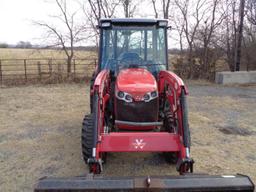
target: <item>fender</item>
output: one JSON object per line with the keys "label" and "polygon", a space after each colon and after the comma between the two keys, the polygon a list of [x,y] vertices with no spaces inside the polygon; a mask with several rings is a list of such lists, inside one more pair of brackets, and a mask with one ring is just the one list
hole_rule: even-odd
{"label": "fender", "polygon": [[109,70],[102,70],[97,76],[95,79],[94,83],[93,88],[91,91],[93,94],[95,91],[98,92],[99,94],[103,94],[104,90],[104,89],[108,87],[110,82],[109,80],[110,72]]}
{"label": "fender", "polygon": [[170,71],[160,71],[158,76],[159,80],[159,91],[160,93],[164,91],[165,82],[166,83],[172,85],[178,93],[180,96],[181,92],[181,89],[184,88],[185,90],[185,94],[187,95],[189,94],[188,90],[183,81],[179,76],[174,73]]}

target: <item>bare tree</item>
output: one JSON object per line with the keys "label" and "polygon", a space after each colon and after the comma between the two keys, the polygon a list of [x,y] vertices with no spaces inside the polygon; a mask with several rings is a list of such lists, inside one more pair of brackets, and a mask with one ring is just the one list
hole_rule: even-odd
{"label": "bare tree", "polygon": [[56,19],[60,21],[64,24],[66,31],[62,29],[59,29],[54,25],[47,22],[41,21],[34,21],[34,25],[35,24],[42,27],[46,29],[45,33],[47,38],[51,39],[53,42],[50,46],[56,47],[61,46],[62,49],[65,53],[67,57],[67,73],[70,74],[71,72],[71,68],[72,60],[74,56],[74,45],[83,39],[80,36],[83,31],[83,28],[78,25],[75,24],[75,19],[74,19],[77,12],[76,11],[70,14],[68,11],[67,6],[66,0],[55,0],[55,2],[60,12],[60,15],[56,16],[51,16],[52,19]]}
{"label": "bare tree", "polygon": [[[159,3],[160,1],[161,9],[161,13],[163,14],[163,18],[165,19],[169,19],[169,14],[170,2],[172,1],[168,0],[160,0]],[[155,0],[151,0],[153,7],[155,15],[155,18],[158,18],[159,14],[157,8],[157,2],[159,1]]]}
{"label": "bare tree", "polygon": [[256,60],[255,56],[256,44],[256,1],[254,0],[247,0],[245,4],[245,16],[244,27],[243,40],[243,44],[242,51],[243,49],[242,62],[244,62],[246,65],[246,70],[255,70],[256,68],[256,64],[255,66]]}
{"label": "bare tree", "polygon": [[194,7],[190,4],[190,0],[175,0],[175,4],[181,15],[183,20],[184,20],[184,32],[186,41],[188,45],[188,57],[187,55],[189,68],[188,78],[192,78],[193,68],[193,62],[194,64],[193,57],[193,53],[195,36],[198,31],[199,25],[203,19],[207,10],[205,7],[206,0],[198,0],[196,3],[195,7]]}
{"label": "bare tree", "polygon": [[236,0],[226,0],[223,4],[223,11],[225,14],[225,18],[223,23],[224,25],[224,29],[225,29],[222,34],[224,38],[222,38],[223,40],[223,47],[226,57],[226,62],[227,62],[231,72],[235,70],[235,49],[237,41],[238,21],[238,5]]}
{"label": "bare tree", "polygon": [[163,15],[164,19],[169,19],[169,12],[170,0],[162,0],[162,5]]}
{"label": "bare tree", "polygon": [[90,37],[95,38],[96,44],[97,47],[98,45],[98,40],[99,32],[97,28],[98,23],[99,25],[99,20],[102,18],[108,18],[115,17],[115,13],[118,6],[120,6],[121,0],[87,0],[89,1],[85,1],[83,5],[82,4],[83,11],[86,17],[86,18],[89,23],[88,24],[93,30],[92,34],[90,34]]}
{"label": "bare tree", "polygon": [[158,13],[156,4],[156,0],[152,0],[152,3],[155,15],[155,18],[158,18]]}
{"label": "bare tree", "polygon": [[135,0],[121,0],[122,5],[124,10],[124,15],[126,18],[133,17],[135,12],[135,11],[140,3],[139,1]]}
{"label": "bare tree", "polygon": [[184,36],[185,22],[184,18],[181,13],[174,10],[178,7],[174,6],[170,6],[171,10],[169,16],[169,22],[171,26],[172,31],[177,32],[178,34],[178,38],[175,38],[176,35],[171,36],[171,38],[179,42],[180,50],[180,55],[184,54],[183,53],[184,45]]}
{"label": "bare tree", "polygon": [[200,26],[197,35],[196,33],[197,39],[200,43],[201,43],[199,47],[201,53],[199,57],[200,58],[201,70],[200,75],[202,75],[208,79],[210,78],[209,73],[211,72],[212,64],[215,64],[217,58],[215,53],[219,53],[216,48],[217,46],[218,48],[218,42],[217,38],[213,38],[219,35],[215,34],[217,33],[216,29],[221,26],[222,23],[225,17],[224,13],[220,12],[216,12],[219,10],[219,6],[221,5],[221,1],[219,0],[213,0],[207,5],[209,14],[204,19],[204,23]]}
{"label": "bare tree", "polygon": [[174,26],[173,30],[176,30],[178,33],[179,38],[178,38],[180,49],[180,53],[182,56],[184,47],[183,43],[184,44],[183,40],[184,34],[185,24],[184,20],[180,20],[177,18],[175,19],[174,19],[172,23],[174,24]]}
{"label": "bare tree", "polygon": [[254,0],[247,0],[246,7],[247,18],[250,24],[251,23],[252,25],[256,25],[256,1]]}
{"label": "bare tree", "polygon": [[235,54],[235,71],[240,71],[241,52],[242,42],[243,35],[244,19],[244,14],[245,0],[240,0],[239,13],[239,22],[238,27],[237,40]]}
{"label": "bare tree", "polygon": [[[97,21],[102,18],[109,18],[113,17],[116,9],[119,4],[120,4],[121,0],[88,0],[89,6],[92,13],[93,18]],[[86,6],[86,4],[83,5]],[[85,11],[85,6],[84,9]]]}

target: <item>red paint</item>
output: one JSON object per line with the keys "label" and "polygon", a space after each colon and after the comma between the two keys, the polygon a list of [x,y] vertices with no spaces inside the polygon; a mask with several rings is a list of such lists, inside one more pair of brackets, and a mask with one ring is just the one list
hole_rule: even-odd
{"label": "red paint", "polygon": [[159,78],[158,87],[159,85],[159,92],[163,92],[164,86],[166,81],[167,82],[178,92],[179,96],[181,92],[181,88],[183,87],[185,88],[185,92],[188,96],[188,90],[184,83],[182,79],[174,73],[170,71],[160,71],[158,76]]}
{"label": "red paint", "polygon": [[117,90],[125,92],[132,94],[132,95],[134,99],[138,98],[138,100],[142,97],[143,97],[145,93],[155,91],[157,90],[157,85],[156,81],[154,77],[148,70],[140,68],[130,68],[132,69],[127,69],[121,70],[117,77],[116,82],[116,86]]}
{"label": "red paint", "polygon": [[97,76],[94,83],[93,91],[95,91],[95,89],[99,89],[97,90],[101,95],[103,91],[103,90],[107,83],[109,84],[110,79],[109,76],[110,74],[109,70],[102,70]]}
{"label": "red paint", "polygon": [[103,134],[101,138],[100,149],[101,152],[152,152],[173,151],[179,151],[180,149],[180,140],[179,135],[165,132],[123,132],[115,133],[117,132],[113,132],[108,134]]}
{"label": "red paint", "polygon": [[[136,105],[137,100],[138,101],[142,101],[144,100],[144,96],[145,94],[153,91],[157,91],[157,83],[154,76],[147,70],[142,68],[132,68],[128,69],[125,69],[121,70],[117,77],[116,82],[116,92],[121,91],[128,93],[132,96],[134,105]],[[121,129],[140,131],[151,130],[155,128],[155,126],[151,126],[137,127],[126,125],[118,125],[118,128]],[[158,104],[156,107],[158,108]],[[117,105],[114,106],[117,107]]]}

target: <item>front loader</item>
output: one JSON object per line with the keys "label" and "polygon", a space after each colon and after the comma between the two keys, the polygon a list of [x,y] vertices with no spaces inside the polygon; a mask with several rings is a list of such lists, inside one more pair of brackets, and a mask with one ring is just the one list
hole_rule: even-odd
{"label": "front loader", "polygon": [[[193,174],[193,166],[194,162],[190,155],[190,135],[188,117],[187,100],[188,90],[181,78],[172,72],[168,71],[167,21],[151,19],[101,19],[99,23],[100,37],[99,62],[91,81],[90,102],[91,113],[84,118],[82,130],[82,154],[91,174],[86,177],[64,178],[45,178],[39,181],[35,188],[35,192],[51,191],[171,191],[254,191],[254,185],[248,176],[240,175],[232,175],[212,176],[204,174]],[[166,176],[156,177],[152,176],[115,178],[103,177],[99,175],[104,169],[108,152],[162,152],[168,162],[174,162],[179,176]]]}

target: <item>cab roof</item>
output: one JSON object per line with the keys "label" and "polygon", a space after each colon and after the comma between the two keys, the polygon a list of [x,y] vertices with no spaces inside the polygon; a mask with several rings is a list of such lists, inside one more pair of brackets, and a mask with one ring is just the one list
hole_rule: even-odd
{"label": "cab roof", "polygon": [[110,23],[114,25],[152,25],[159,24],[159,22],[166,22],[166,26],[168,21],[165,19],[157,19],[141,18],[102,18],[104,19],[100,19],[99,23],[100,27],[103,23]]}

